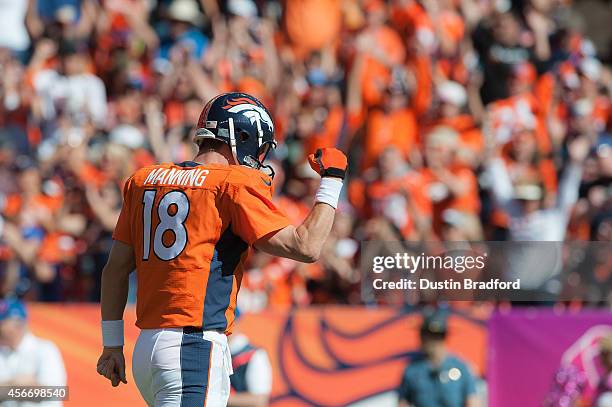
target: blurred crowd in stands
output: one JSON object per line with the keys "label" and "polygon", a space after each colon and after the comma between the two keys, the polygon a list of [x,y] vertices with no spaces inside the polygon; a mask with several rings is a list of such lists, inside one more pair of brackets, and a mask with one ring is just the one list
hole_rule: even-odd
{"label": "blurred crowd in stands", "polygon": [[[137,168],[157,162],[179,162],[193,158],[192,131],[204,103],[219,92],[237,90],[259,97],[273,112],[279,146],[274,155],[276,200],[294,223],[306,216],[319,182],[304,156],[322,146],[337,146],[349,154],[350,173],[333,231],[319,264],[301,264],[255,252],[244,279],[240,302],[243,309],[326,303],[359,303],[359,242],[363,240],[514,240],[519,241],[612,240],[612,104],[612,75],[603,55],[585,35],[571,0],[227,0],[0,0],[0,209],[2,216],[0,251],[0,293],[45,301],[98,301],[100,274],[112,241],[111,236],[121,205],[121,184]],[[609,262],[597,278],[610,281],[612,267]]]}

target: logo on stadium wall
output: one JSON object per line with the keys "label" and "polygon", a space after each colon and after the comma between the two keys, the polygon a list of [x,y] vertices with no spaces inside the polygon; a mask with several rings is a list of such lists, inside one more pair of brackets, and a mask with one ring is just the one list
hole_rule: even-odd
{"label": "logo on stadium wall", "polygon": [[[280,332],[275,350],[268,348],[273,365],[279,369],[271,399],[271,407],[308,407],[315,406],[342,407],[356,405],[391,405],[396,399],[395,391],[399,385],[403,370],[419,349],[418,335],[409,335],[412,330],[420,325],[421,317],[417,313],[405,314],[392,310],[365,312],[363,308],[336,308],[330,307],[326,310],[307,309],[289,313]],[[453,320],[454,329],[470,331],[470,342],[462,343],[461,348],[478,352],[478,348],[484,344],[484,329],[480,324],[455,316]],[[398,340],[389,338],[403,338]]]}

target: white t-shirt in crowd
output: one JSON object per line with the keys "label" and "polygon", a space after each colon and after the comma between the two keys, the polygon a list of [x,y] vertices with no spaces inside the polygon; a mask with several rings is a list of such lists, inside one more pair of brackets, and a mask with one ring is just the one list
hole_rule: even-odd
{"label": "white t-shirt in crowd", "polygon": [[64,76],[53,70],[48,69],[38,72],[34,78],[34,87],[37,93],[42,99],[42,108],[43,114],[46,119],[53,119],[56,114],[56,104],[62,104],[71,114],[75,115],[84,114],[88,116],[98,125],[103,125],[105,121],[107,113],[107,101],[106,92],[103,81],[93,74],[85,73],[78,75],[68,76]]}
{"label": "white t-shirt in crowd", "polygon": [[[47,340],[39,338],[30,333],[26,333],[21,342],[15,350],[7,347],[0,347],[0,383],[8,382],[22,376],[33,376],[40,386],[66,386],[66,373],[62,357],[57,346],[53,343]],[[59,401],[40,402],[36,403],[32,402],[22,402],[6,401],[0,403],[0,407],[60,407],[64,404]]]}
{"label": "white t-shirt in crowd", "polygon": [[15,51],[23,51],[27,50],[30,44],[30,40],[25,23],[26,14],[28,5],[28,0],[0,0],[0,47],[8,48]]}

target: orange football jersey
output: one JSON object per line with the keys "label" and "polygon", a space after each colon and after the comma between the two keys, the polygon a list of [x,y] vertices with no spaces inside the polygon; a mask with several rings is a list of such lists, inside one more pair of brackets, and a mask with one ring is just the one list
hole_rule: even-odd
{"label": "orange football jersey", "polygon": [[137,326],[144,329],[153,328],[192,326],[231,332],[237,296],[241,282],[244,262],[250,245],[260,238],[288,226],[290,222],[271,200],[271,178],[259,171],[242,166],[204,165],[189,161],[181,164],[162,164],[142,168],[129,178],[124,187],[124,202],[113,238],[132,246],[136,260],[138,288],[137,295]]}

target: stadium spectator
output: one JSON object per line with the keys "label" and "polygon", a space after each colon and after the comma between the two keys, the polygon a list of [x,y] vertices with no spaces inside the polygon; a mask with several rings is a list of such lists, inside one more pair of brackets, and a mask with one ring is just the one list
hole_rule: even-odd
{"label": "stadium spectator", "polygon": [[[56,68],[44,68],[34,73],[33,78],[34,88],[42,103],[41,110],[43,120],[53,120],[65,114],[67,119],[78,126],[91,120],[96,126],[104,127],[107,113],[107,105],[106,92],[103,82],[96,76],[87,71],[88,56],[83,44],[66,42],[58,48],[59,63]],[[47,57],[54,57],[54,54]]]}
{"label": "stadium spectator", "polygon": [[28,10],[32,8],[33,1],[29,0],[17,0],[0,4],[0,48],[5,48],[9,50],[13,53],[24,63],[27,58],[28,49],[31,42],[26,24],[26,17]]}
{"label": "stadium spectator", "polygon": [[424,126],[423,133],[425,134],[433,128],[441,126],[446,126],[451,128],[458,132],[460,141],[457,160],[473,168],[477,167],[480,161],[480,156],[483,152],[484,146],[484,138],[475,118],[467,109],[468,99],[468,91],[464,86],[456,82],[450,81],[443,81],[437,85],[432,110],[432,120]]}
{"label": "stadium spectator", "polygon": [[564,240],[567,226],[570,216],[570,211],[577,200],[581,177],[582,165],[591,148],[590,142],[586,136],[582,136],[570,142],[568,146],[569,162],[560,182],[558,197],[553,207],[549,208],[543,207],[544,194],[539,183],[526,180],[520,182],[514,187],[505,165],[499,157],[492,158],[488,166],[492,183],[492,189],[496,201],[510,215],[509,226],[510,239],[516,241],[555,241],[559,242]]}
{"label": "stadium spectator", "polygon": [[[29,332],[27,326],[27,316],[25,306],[21,301],[13,299],[0,300],[0,385],[5,386],[66,386],[66,374],[62,357],[57,347],[52,342],[38,337]],[[55,407],[63,405],[60,401],[23,402],[0,400],[0,405],[8,407],[26,407],[30,406]]]}
{"label": "stadium spectator", "polygon": [[476,219],[480,209],[480,203],[478,195],[477,179],[472,169],[461,163],[456,157],[460,148],[460,135],[450,127],[436,127],[424,136],[424,157],[426,165],[420,171],[425,181],[427,193],[433,204],[433,228],[437,236],[441,236],[441,227],[443,220],[442,213],[449,208],[463,213],[467,217],[474,218],[473,224],[475,225],[474,236],[469,240],[478,240],[481,236],[480,225]]}
{"label": "stadium spectator", "polygon": [[410,240],[426,240],[431,231],[432,207],[431,197],[426,193],[425,177],[411,168],[398,149],[394,146],[387,146],[378,159],[377,166],[365,172],[362,179],[354,180],[350,187],[353,205],[360,211],[361,216],[368,218],[373,217],[383,217],[390,221],[398,230],[403,238]]}

